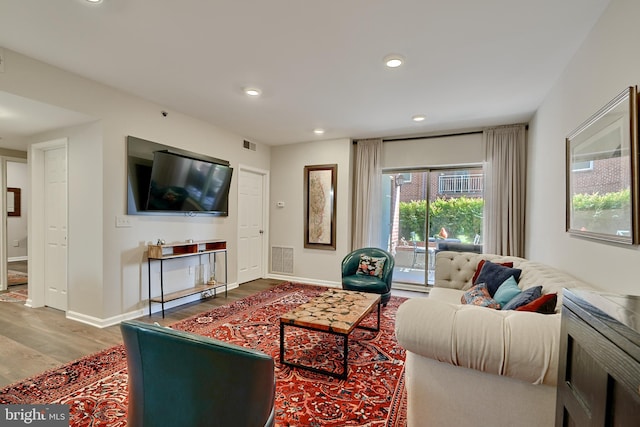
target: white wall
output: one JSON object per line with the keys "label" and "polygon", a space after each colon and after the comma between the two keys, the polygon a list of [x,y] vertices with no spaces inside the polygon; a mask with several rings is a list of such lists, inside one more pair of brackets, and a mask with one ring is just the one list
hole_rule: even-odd
{"label": "white wall", "polygon": [[[242,149],[243,137],[171,110],[166,118],[161,113],[164,107],[80,77],[12,51],[5,48],[5,70],[0,79],[0,90],[85,114],[95,119],[93,123],[31,137],[31,142],[40,142],[63,136],[69,137],[69,263],[69,310],[96,323],[118,320],[118,316],[145,308],[148,291],[147,268],[144,256],[147,244],[160,238],[168,242],[190,239],[227,239],[229,251],[229,282],[235,282],[237,274],[237,255],[236,251],[237,167],[239,163],[268,171],[270,162],[270,148],[257,141],[257,152]],[[235,169],[229,202],[230,216],[225,218],[172,216],[134,216],[132,228],[115,228],[115,217],[126,213],[126,135],[130,135],[195,152],[228,160]],[[175,278],[184,281],[189,277]]]}
{"label": "white wall", "polygon": [[482,163],[484,156],[482,149],[482,133],[471,133],[469,134],[406,140],[388,141],[383,144],[383,168],[391,169],[396,168],[406,168],[439,167],[457,165],[478,164]]}
{"label": "white wall", "polygon": [[[351,161],[352,144],[349,138],[272,147],[271,167],[270,246],[294,247],[294,272],[292,278],[298,278],[310,283],[339,284],[341,275],[340,265],[343,258],[350,251],[351,233]],[[304,165],[337,164],[336,250],[304,249]],[[285,202],[285,207],[279,208],[275,205],[279,201]]]}
{"label": "white wall", "polygon": [[633,0],[613,0],[546,98],[530,124],[529,143],[529,168],[527,220],[527,240],[526,253],[528,257],[563,269],[587,282],[608,291],[639,295],[640,291],[638,280],[640,253],[638,247],[619,246],[571,237],[565,231],[565,137],[626,87],[640,84],[640,57],[637,53],[640,30],[637,19],[640,14],[640,2]]}
{"label": "white wall", "polygon": [[[26,162],[21,162],[7,161],[6,165],[7,183],[7,187],[19,188],[21,192],[20,201],[21,216],[7,216],[7,255],[9,260],[26,259],[27,255],[27,229],[28,207],[27,201],[29,196],[28,175],[28,168]],[[17,241],[18,246],[14,246]]]}
{"label": "white wall", "polygon": [[[353,161],[353,145],[349,139],[339,139],[272,147],[271,170],[270,241],[270,246],[294,247],[294,273],[290,278],[311,283],[319,283],[336,285],[340,283],[340,267],[342,259],[351,249],[351,217]],[[304,248],[304,212],[303,171],[305,165],[329,164],[338,163],[337,238],[336,251],[332,251]],[[413,168],[458,165],[463,164],[478,164],[482,162],[481,134],[475,134],[414,140],[388,141],[383,144],[383,168]],[[279,201],[285,202],[285,208],[278,208],[275,204]]]}

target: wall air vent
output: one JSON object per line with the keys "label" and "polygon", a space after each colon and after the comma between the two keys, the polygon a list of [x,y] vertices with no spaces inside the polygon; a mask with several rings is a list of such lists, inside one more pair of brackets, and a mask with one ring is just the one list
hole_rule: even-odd
{"label": "wall air vent", "polygon": [[243,148],[253,151],[256,151],[256,144],[246,140],[244,140],[243,143]]}
{"label": "wall air vent", "polygon": [[285,247],[273,246],[271,249],[271,273],[293,274],[293,259],[294,251],[293,247]]}

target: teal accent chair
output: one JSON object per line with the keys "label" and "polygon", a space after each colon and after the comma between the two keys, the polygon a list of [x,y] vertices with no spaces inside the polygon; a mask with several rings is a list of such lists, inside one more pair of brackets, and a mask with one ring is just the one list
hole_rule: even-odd
{"label": "teal accent chair", "polygon": [[121,322],[121,329],[127,356],[129,393],[128,412],[128,427],[172,427],[181,426],[198,427],[202,426],[235,427],[273,426],[275,417],[275,375],[273,358],[263,353],[209,338],[156,325],[135,321]]}
{"label": "teal accent chair", "polygon": [[[349,290],[381,294],[381,303],[386,306],[391,296],[392,277],[395,261],[392,255],[384,250],[372,247],[368,247],[355,250],[346,256],[342,262],[342,289]],[[365,274],[356,274],[359,266],[361,255],[365,255],[378,258],[386,258],[383,268],[382,277],[363,275]]]}

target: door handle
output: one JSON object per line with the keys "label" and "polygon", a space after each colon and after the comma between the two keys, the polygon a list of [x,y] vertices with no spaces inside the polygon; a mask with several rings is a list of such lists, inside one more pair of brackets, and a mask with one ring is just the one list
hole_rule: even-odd
{"label": "door handle", "polygon": [[263,230],[259,230],[260,235],[261,234],[264,234],[264,231]]}

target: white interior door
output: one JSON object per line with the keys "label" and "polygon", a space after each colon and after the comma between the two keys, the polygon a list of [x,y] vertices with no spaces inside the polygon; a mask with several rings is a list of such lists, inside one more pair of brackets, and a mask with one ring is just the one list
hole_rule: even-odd
{"label": "white interior door", "polygon": [[264,238],[265,206],[264,208],[266,175],[264,173],[241,169],[239,173],[238,191],[238,224],[239,228],[238,251],[238,283],[243,283],[263,277],[264,267]]}
{"label": "white interior door", "polygon": [[44,258],[45,272],[45,305],[61,310],[67,311],[67,169],[66,148],[57,148],[44,151],[44,192],[45,198],[44,215],[46,235]]}

